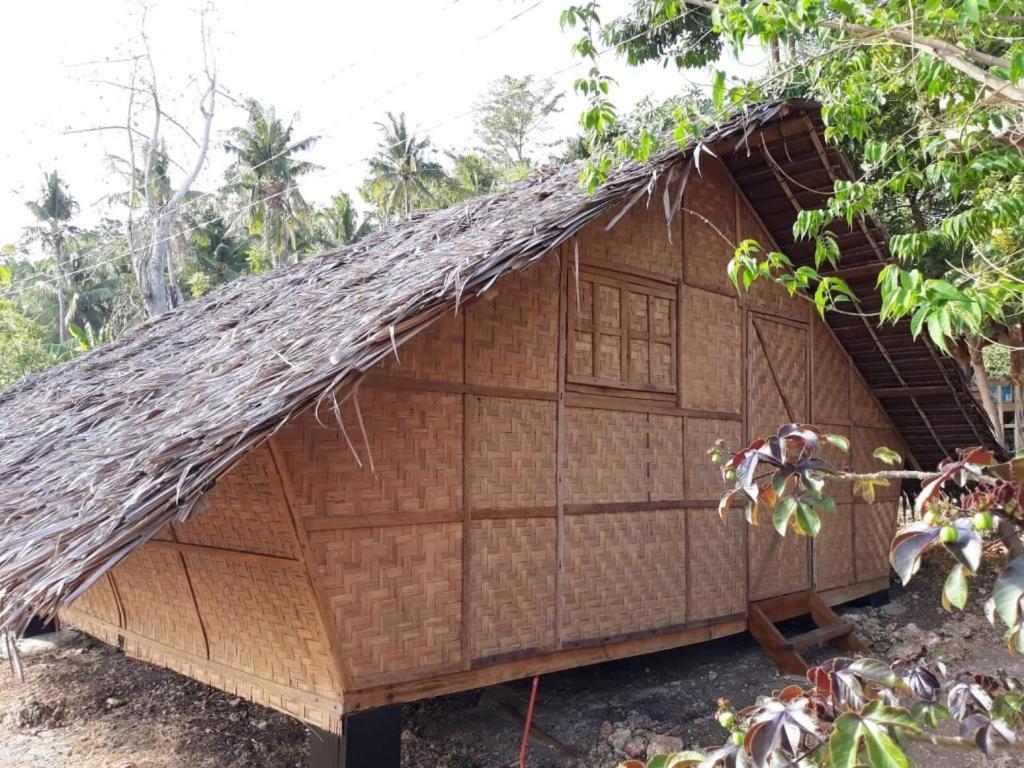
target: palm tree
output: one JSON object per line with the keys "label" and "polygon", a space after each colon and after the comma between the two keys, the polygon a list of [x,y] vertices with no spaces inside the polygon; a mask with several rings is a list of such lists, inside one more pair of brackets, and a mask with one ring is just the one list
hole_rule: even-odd
{"label": "palm tree", "polygon": [[364,186],[363,193],[368,200],[376,204],[384,218],[392,218],[399,210],[404,218],[410,218],[414,209],[435,202],[434,189],[445,182],[446,176],[441,164],[427,158],[427,153],[431,150],[429,138],[419,139],[407,129],[405,113],[397,115],[387,112],[387,122],[377,122],[382,135],[376,155],[369,160],[370,176]]}
{"label": "palm tree", "polygon": [[56,268],[56,292],[58,303],[58,326],[59,340],[63,345],[69,338],[66,299],[71,287],[70,282],[74,271],[69,249],[70,240],[76,230],[70,221],[78,209],[78,205],[71,195],[57,171],[53,171],[45,176],[40,198],[26,203],[39,223],[26,229],[26,234],[31,241],[39,242],[52,257]]}
{"label": "palm tree", "polygon": [[293,123],[284,124],[271,107],[265,107],[254,100],[248,100],[248,124],[231,130],[231,140],[225,144],[226,151],[237,158],[227,173],[233,182],[230,186],[246,198],[250,233],[262,236],[265,249],[274,255],[274,265],[279,267],[290,262],[295,243],[295,214],[307,206],[298,189],[297,180],[302,176],[320,168],[313,163],[295,158],[295,154],[310,149],[320,137],[313,136],[293,141]]}
{"label": "palm tree", "polygon": [[342,192],[333,196],[329,205],[317,211],[316,217],[320,228],[324,235],[326,241],[333,247],[349,244],[368,234],[372,231],[372,223],[368,217],[359,220],[358,213],[349,194]]}

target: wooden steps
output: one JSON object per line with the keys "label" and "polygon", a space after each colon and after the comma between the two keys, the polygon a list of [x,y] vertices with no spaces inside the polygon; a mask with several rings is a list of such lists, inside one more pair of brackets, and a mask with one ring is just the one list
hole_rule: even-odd
{"label": "wooden steps", "polygon": [[[841,619],[816,592],[806,591],[755,602],[748,604],[748,630],[778,666],[781,672],[799,675],[805,675],[809,666],[799,652],[829,642],[846,651],[863,653],[867,651],[866,647],[856,635],[852,624]],[[809,614],[818,628],[792,638],[785,638],[775,625],[780,621]]]}

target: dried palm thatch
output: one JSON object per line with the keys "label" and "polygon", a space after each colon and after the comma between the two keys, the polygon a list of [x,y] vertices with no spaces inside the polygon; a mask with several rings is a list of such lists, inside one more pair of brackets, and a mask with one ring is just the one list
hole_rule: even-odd
{"label": "dried palm thatch", "polygon": [[[591,196],[578,185],[578,170],[571,167],[543,173],[504,192],[430,214],[386,230],[346,248],[279,271],[240,279],[212,294],[145,323],[107,346],[19,383],[0,395],[0,630],[22,631],[32,613],[53,614],[172,520],[188,517],[215,479],[245,453],[315,401],[337,412],[337,398],[350,394],[357,377],[445,311],[486,290],[504,274],[538,260],[618,202],[637,199],[666,172],[681,187],[679,168],[687,153],[673,149],[646,164],[622,166]],[[770,103],[735,117],[707,134],[707,144],[755,129],[783,113],[785,103]]]}

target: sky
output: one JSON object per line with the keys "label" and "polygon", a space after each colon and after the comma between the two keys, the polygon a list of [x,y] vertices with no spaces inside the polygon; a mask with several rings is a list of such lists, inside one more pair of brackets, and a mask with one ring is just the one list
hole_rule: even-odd
{"label": "sky", "polygon": [[[194,190],[213,191],[223,180],[229,159],[222,147],[230,128],[245,121],[240,101],[252,96],[295,121],[295,137],[320,136],[307,158],[324,168],[303,179],[301,191],[308,201],[324,203],[338,190],[356,194],[378,139],[378,122],[387,110],[406,112],[409,122],[442,149],[475,147],[471,109],[492,82],[504,75],[550,77],[566,95],[561,113],[554,116],[548,136],[552,140],[578,133],[578,117],[585,102],[572,92],[572,82],[587,70],[569,49],[575,36],[560,29],[559,16],[569,0],[394,0],[390,2],[291,0],[285,3],[259,0],[167,0],[152,3],[145,22],[164,110],[197,137],[203,128],[198,102],[203,84],[202,11],[210,31],[210,49],[220,86],[237,101],[218,97],[211,151]],[[0,31],[0,106],[0,244],[15,242],[32,217],[24,202],[38,196],[44,173],[57,167],[80,205],[79,222],[86,226],[117,212],[106,199],[122,190],[126,182],[112,171],[110,156],[126,156],[127,86],[135,64],[128,59],[142,53],[141,6],[136,0],[57,0],[47,3],[14,3],[4,9],[5,23]],[[629,68],[609,54],[601,63],[620,83],[613,99],[625,109],[647,95],[662,100],[687,86],[682,74],[657,67]],[[177,127],[164,125],[170,156],[186,168],[194,164],[196,148]],[[626,11],[629,0],[605,0],[600,9],[606,20]],[[760,63],[755,58],[726,67],[736,72],[754,71]],[[697,72],[688,81],[706,88],[711,75]],[[150,118],[140,111],[139,129],[148,131]],[[176,169],[172,182],[185,175]]]}

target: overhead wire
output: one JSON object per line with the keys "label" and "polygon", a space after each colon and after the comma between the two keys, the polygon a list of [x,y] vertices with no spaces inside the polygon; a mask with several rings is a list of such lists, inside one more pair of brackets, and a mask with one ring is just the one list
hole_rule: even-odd
{"label": "overhead wire", "polygon": [[[168,242],[219,221],[232,219],[239,214],[278,197],[285,195],[300,188],[302,183],[296,183],[274,193],[226,212],[221,212],[209,219],[197,223],[164,238],[149,243],[150,247],[159,243]],[[636,34],[625,40],[615,42],[596,52],[595,56],[599,58],[629,42],[649,34],[659,28],[670,23],[675,19],[668,19],[649,29]],[[123,258],[123,254],[119,253],[111,258],[92,262],[86,266],[68,273],[64,277],[86,274]],[[476,110],[468,109],[422,130],[426,132],[438,129],[472,114]],[[28,278],[22,284],[12,284],[0,292],[0,298],[9,298],[24,292],[32,278]],[[540,75],[545,78],[553,77],[578,68],[588,63],[589,59],[582,59],[574,63]],[[122,239],[109,245],[101,256],[110,255],[114,250],[130,245],[123,235]],[[334,167],[348,167],[366,162],[364,158],[338,164]],[[378,151],[401,147],[406,140],[378,147]],[[518,14],[512,19],[518,18],[546,0],[539,0],[531,6]],[[283,151],[275,156],[261,161],[260,165],[270,162],[283,154]],[[97,252],[96,251],[76,255],[80,258],[88,257]],[[206,199],[218,193],[200,193]],[[188,202],[195,205],[195,197]]]}

